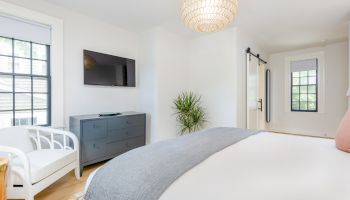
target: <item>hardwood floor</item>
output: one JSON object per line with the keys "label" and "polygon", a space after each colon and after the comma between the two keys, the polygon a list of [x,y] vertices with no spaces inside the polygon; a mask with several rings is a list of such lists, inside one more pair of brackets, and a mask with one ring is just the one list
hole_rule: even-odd
{"label": "hardwood floor", "polygon": [[85,184],[88,177],[93,171],[104,164],[106,162],[101,162],[103,163],[98,163],[84,168],[83,174],[79,181],[75,179],[74,171],[71,172],[57,181],[57,182],[47,188],[35,196],[35,200],[75,200],[81,195],[83,190],[84,190]]}

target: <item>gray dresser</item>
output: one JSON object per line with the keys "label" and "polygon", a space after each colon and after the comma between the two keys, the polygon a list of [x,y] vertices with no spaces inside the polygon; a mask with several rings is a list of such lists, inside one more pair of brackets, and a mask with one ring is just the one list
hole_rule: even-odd
{"label": "gray dresser", "polygon": [[80,173],[82,174],[83,167],[94,163],[113,158],[129,150],[145,145],[146,116],[144,113],[130,112],[125,112],[118,116],[100,117],[97,115],[83,115],[70,117],[70,131],[74,133],[78,137],[80,144]]}

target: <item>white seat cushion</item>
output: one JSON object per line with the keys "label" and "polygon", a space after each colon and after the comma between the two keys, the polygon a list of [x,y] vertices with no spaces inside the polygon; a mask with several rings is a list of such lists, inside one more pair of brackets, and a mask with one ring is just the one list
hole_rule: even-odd
{"label": "white seat cushion", "polygon": [[[42,150],[34,151],[27,154],[31,166],[32,184],[34,184],[49,176],[67,165],[77,160],[77,151],[57,149],[53,150],[47,149]],[[14,179],[13,180],[14,185],[23,185],[22,178],[19,177],[23,175],[23,164],[18,158],[14,158],[11,163],[11,174]]]}

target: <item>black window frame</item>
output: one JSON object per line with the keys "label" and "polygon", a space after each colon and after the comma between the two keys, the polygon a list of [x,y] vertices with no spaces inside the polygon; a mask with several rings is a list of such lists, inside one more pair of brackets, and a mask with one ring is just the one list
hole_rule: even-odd
{"label": "black window frame", "polygon": [[[12,110],[1,110],[0,112],[12,112],[12,119],[11,117],[12,126],[16,126],[16,121],[23,118],[16,118],[16,111],[31,111],[31,125],[37,125],[33,123],[37,120],[34,120],[34,111],[45,110],[47,111],[47,124],[40,124],[37,126],[51,126],[52,121],[51,96],[52,96],[51,91],[51,63],[50,59],[51,51],[51,46],[49,45],[36,42],[19,39],[4,36],[0,36],[0,38],[4,38],[12,40],[12,55],[6,55],[0,54],[0,56],[12,58],[12,73],[4,72],[0,72],[0,76],[12,76],[12,92],[0,92],[3,93],[12,94]],[[20,94],[21,92],[15,92],[15,77],[22,77],[29,77],[31,81],[31,90],[30,94],[31,98],[31,109],[16,109],[16,97],[15,99],[16,94]],[[20,41],[30,43],[30,58],[25,57],[15,56],[15,41]],[[15,58],[26,59],[30,60],[30,74],[15,73]],[[33,80],[36,78],[42,78],[47,79],[47,92],[41,93],[43,92],[33,92]],[[33,44],[43,45],[46,46],[46,56],[47,56],[46,60],[33,58]],[[41,75],[33,74],[33,61],[45,61],[47,64],[46,75]],[[47,94],[47,108],[34,108],[34,94]],[[28,92],[22,92],[24,93],[30,93]]]}
{"label": "black window frame", "polygon": [[[291,72],[290,77],[290,82],[291,80],[290,87],[290,106],[291,112],[309,112],[313,113],[318,112],[318,107],[319,109],[318,102],[319,104],[318,91],[318,59],[316,59],[316,73],[315,77],[316,79],[316,83],[314,84],[309,84],[309,82],[306,84],[301,85],[300,82],[300,74],[299,77],[299,85],[293,85],[293,71]],[[307,97],[308,98],[309,94],[315,94],[316,96],[316,102],[315,100],[316,105],[316,109],[314,110],[309,110],[308,105],[309,107],[309,100],[307,99],[307,101],[301,101],[300,98],[300,94],[304,94],[305,93],[300,93],[300,89],[302,86],[306,86],[307,88],[307,94],[306,92]],[[299,88],[299,109],[294,109],[293,106],[293,102],[297,102],[295,101],[293,101],[293,88],[294,86],[298,86]],[[302,102],[307,102],[307,110],[301,110],[300,107],[300,103]],[[315,86],[315,93],[309,93],[309,85],[310,86]],[[306,77],[309,79],[309,73]],[[307,70],[308,73],[311,70]]]}

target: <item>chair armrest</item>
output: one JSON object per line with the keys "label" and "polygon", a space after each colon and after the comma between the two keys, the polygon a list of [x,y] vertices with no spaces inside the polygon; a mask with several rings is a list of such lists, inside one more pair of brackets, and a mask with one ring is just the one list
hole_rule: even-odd
{"label": "chair armrest", "polygon": [[[75,150],[79,151],[79,142],[76,136],[72,133],[68,131],[61,130],[47,127],[35,126],[21,126],[24,128],[28,130],[31,130],[36,132],[40,142],[40,139],[42,139],[46,140],[51,146],[51,148],[53,148],[55,143],[64,149],[72,149],[65,143],[67,142],[65,137],[66,137],[70,138],[73,142],[73,150]],[[53,135],[62,135],[63,137],[63,146],[61,143],[54,139]],[[46,137],[42,137],[40,131],[51,134],[51,137],[49,141]],[[41,149],[41,144],[37,142],[37,148],[40,149]]]}
{"label": "chair armrest", "polygon": [[[16,156],[23,164],[24,175],[23,179],[25,180],[22,180],[28,184],[31,184],[31,175],[30,164],[29,160],[27,156],[22,150],[12,147],[11,147],[0,145],[0,152],[2,152],[10,154],[11,156],[9,159],[9,169],[11,170],[12,159],[11,158],[12,156]],[[10,178],[9,180],[11,181],[11,178],[9,177]],[[11,173],[10,174],[11,176]]]}

